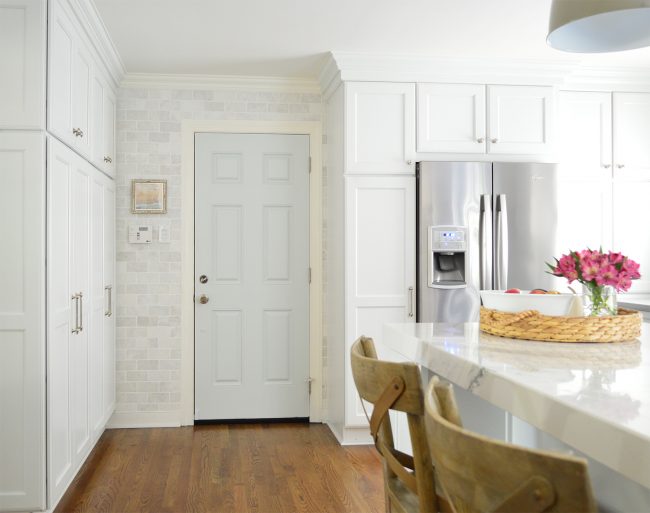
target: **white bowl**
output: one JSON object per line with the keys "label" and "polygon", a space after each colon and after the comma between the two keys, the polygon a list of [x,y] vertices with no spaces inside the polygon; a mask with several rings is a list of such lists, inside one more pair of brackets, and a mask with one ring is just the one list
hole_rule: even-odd
{"label": "white bowl", "polygon": [[480,293],[483,305],[487,308],[501,311],[514,313],[529,310],[537,310],[540,314],[554,316],[577,315],[582,315],[581,308],[580,296],[569,293],[551,294],[530,294],[530,291],[522,290],[520,294],[514,293],[505,293],[504,291],[490,290],[481,290]]}

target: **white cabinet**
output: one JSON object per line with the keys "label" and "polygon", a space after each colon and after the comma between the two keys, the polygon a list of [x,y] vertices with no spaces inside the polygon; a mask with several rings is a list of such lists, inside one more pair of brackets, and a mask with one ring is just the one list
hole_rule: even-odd
{"label": "white cabinet", "polygon": [[44,96],[45,66],[46,0],[0,0],[0,128],[43,129],[45,121],[45,100]]}
{"label": "white cabinet", "polygon": [[503,155],[543,155],[550,151],[551,129],[553,125],[553,88],[544,86],[458,84],[418,84],[418,143],[417,148],[419,152],[434,152]]}
{"label": "white cabinet", "polygon": [[352,343],[361,335],[371,336],[380,346],[383,333],[383,324],[393,322],[413,322],[415,313],[415,177],[385,176],[345,176],[345,269],[345,304],[346,378],[351,384],[346,391],[346,426],[367,425],[367,421],[352,380],[351,369],[348,358]]}
{"label": "white cabinet", "polygon": [[486,109],[485,86],[476,84],[417,84],[417,150],[421,152],[476,153],[484,153],[486,149]]}
{"label": "white cabinet", "polygon": [[[350,161],[349,156],[363,139],[368,145],[373,138],[365,139],[366,134],[359,134],[355,140],[349,133],[371,122],[373,109],[363,109],[364,115],[351,116],[351,98],[362,104],[366,99],[359,99],[370,91],[378,91],[380,98],[390,90],[404,98],[404,85],[370,84],[342,84],[326,101],[327,224],[328,244],[326,259],[327,293],[325,298],[326,330],[328,341],[328,424],[341,443],[367,443],[369,439],[367,421],[352,378],[349,351],[354,340],[363,334],[372,337],[381,346],[384,322],[413,322],[415,309],[415,181],[409,164],[401,169],[404,146],[399,145],[400,151],[382,153],[381,148],[372,165],[369,157],[361,167],[361,160]],[[381,111],[374,117],[375,130],[384,130],[397,140],[403,141],[404,130],[394,130],[394,126],[384,127]]]}
{"label": "white cabinet", "polygon": [[617,178],[628,179],[650,179],[650,93],[613,93],[614,174]]}
{"label": "white cabinet", "polygon": [[365,83],[345,83],[345,166],[347,174],[415,174],[415,84],[403,83],[363,82]]}
{"label": "white cabinet", "polygon": [[116,351],[115,342],[115,285],[115,210],[116,206],[115,199],[115,181],[104,178],[104,185],[103,190],[104,198],[103,205],[104,209],[103,220],[103,248],[104,252],[103,261],[103,277],[105,305],[103,321],[102,391],[103,395],[102,402],[103,411],[102,428],[108,422],[115,408],[116,393],[115,372]]}
{"label": "white cabinet", "polygon": [[[112,278],[112,264],[106,264],[105,260],[113,250],[113,235],[105,233],[106,226],[113,228],[113,187],[107,178],[62,143],[50,137],[48,153],[48,261],[51,269],[57,271],[48,273],[48,374],[48,480],[50,504],[55,504],[69,485],[104,428],[112,409],[112,398],[106,388],[114,383],[114,377],[107,375],[114,366],[114,343],[112,327],[103,319],[108,311],[105,289],[105,277]],[[105,396],[111,401],[107,405]]]}
{"label": "white cabinet", "polygon": [[44,134],[39,132],[1,132],[0,137],[0,268],[0,380],[0,511],[32,511],[45,509],[45,300],[45,145]]}
{"label": "white cabinet", "polygon": [[115,118],[116,100],[112,90],[108,85],[99,69],[96,66],[92,84],[92,160],[93,164],[113,178],[115,175]]}
{"label": "white cabinet", "polygon": [[[650,246],[646,237],[639,236],[638,227],[643,215],[640,207],[650,193],[650,154],[647,143],[650,132],[650,93],[571,92],[563,91],[559,93],[559,121],[558,126],[560,146],[558,234],[557,252],[588,247],[610,249],[623,252],[641,264],[642,268],[650,268]],[[633,282],[631,293],[650,293],[650,279],[643,278]]]}

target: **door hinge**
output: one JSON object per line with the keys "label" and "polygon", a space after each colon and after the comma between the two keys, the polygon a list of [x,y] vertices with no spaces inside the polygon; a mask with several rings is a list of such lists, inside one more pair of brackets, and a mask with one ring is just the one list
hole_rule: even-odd
{"label": "door hinge", "polygon": [[308,281],[311,285],[312,279],[312,271],[311,267],[309,267],[308,272]]}

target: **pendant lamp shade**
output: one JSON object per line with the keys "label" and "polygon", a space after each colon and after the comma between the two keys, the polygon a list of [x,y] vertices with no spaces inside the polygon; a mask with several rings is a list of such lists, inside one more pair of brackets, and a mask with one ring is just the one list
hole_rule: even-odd
{"label": "pendant lamp shade", "polygon": [[551,10],[547,42],[551,47],[568,52],[593,53],[620,51],[650,46],[650,0],[553,0]]}

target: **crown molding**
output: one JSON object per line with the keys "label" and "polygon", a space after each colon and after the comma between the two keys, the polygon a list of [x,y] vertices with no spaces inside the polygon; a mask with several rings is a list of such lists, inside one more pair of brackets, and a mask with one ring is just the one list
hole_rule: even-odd
{"label": "crown molding", "polygon": [[155,74],[143,73],[127,73],[122,80],[121,87],[130,88],[193,89],[220,89],[246,91],[295,92],[320,94],[321,90],[317,81],[313,79],[309,79],[286,77],[259,77],[224,75]]}
{"label": "crown molding", "polygon": [[324,95],[336,88],[331,86],[337,79],[341,81],[371,81],[473,83],[528,85],[549,85],[573,89],[587,88],[594,89],[636,90],[641,91],[650,90],[650,69],[643,67],[620,67],[585,65],[580,59],[546,60],[502,59],[458,59],[431,57],[419,55],[377,54],[365,54],[350,52],[332,52],[319,77],[319,82]]}
{"label": "crown molding", "polygon": [[332,53],[330,52],[324,65],[319,75],[318,80],[323,95],[323,99],[327,100],[336,90],[341,82],[341,75],[336,61]]}
{"label": "crown molding", "polygon": [[125,66],[117,49],[112,40],[106,27],[101,18],[93,0],[68,0],[68,2],[86,34],[87,40],[91,43],[114,83],[113,86],[117,88],[126,72]]}

